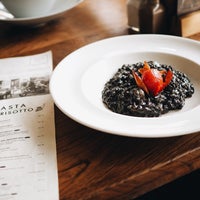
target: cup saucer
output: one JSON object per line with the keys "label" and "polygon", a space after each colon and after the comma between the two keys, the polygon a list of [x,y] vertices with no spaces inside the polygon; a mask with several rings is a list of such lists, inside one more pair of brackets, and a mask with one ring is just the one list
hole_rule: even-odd
{"label": "cup saucer", "polygon": [[[9,12],[8,14],[5,10],[5,17],[1,17],[0,15],[0,23],[7,23],[15,25],[32,26],[46,23],[47,22],[55,19],[59,17],[67,11],[76,6],[84,0],[67,0],[69,1],[63,0],[59,0],[58,2],[57,0],[54,6],[47,14],[40,16],[36,17],[24,18],[17,18],[13,17]],[[0,1],[0,11],[4,12],[4,8]]]}

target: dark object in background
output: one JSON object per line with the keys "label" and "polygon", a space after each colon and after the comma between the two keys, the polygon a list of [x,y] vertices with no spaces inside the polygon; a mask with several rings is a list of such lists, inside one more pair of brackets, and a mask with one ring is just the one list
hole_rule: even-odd
{"label": "dark object in background", "polygon": [[[128,8],[128,18],[129,34],[136,33],[153,33],[176,35],[184,37],[187,37],[200,32],[200,0],[129,0],[127,4]],[[136,26],[137,30],[133,30],[134,26]]]}
{"label": "dark object in background", "polygon": [[167,31],[166,32],[171,34],[172,33],[173,35],[174,31],[175,33],[174,28],[176,28],[177,14],[177,0],[161,0],[161,1],[165,7],[166,11],[166,27]]}
{"label": "dark object in background", "polygon": [[198,33],[200,30],[200,1],[198,0],[161,0],[166,9],[167,17],[167,33],[184,37],[187,37],[194,34]]}
{"label": "dark object in background", "polygon": [[178,16],[192,12],[200,9],[200,1],[198,0],[178,0],[177,5],[177,14]]}
{"label": "dark object in background", "polygon": [[140,32],[139,21],[139,12],[140,6],[142,2],[142,0],[127,0],[127,12],[128,22],[129,30],[130,28],[133,32],[138,33]]}
{"label": "dark object in background", "polygon": [[144,0],[141,5],[139,11],[139,20],[140,32],[143,33],[166,33],[166,12],[165,8],[161,2],[159,1],[161,0]]}

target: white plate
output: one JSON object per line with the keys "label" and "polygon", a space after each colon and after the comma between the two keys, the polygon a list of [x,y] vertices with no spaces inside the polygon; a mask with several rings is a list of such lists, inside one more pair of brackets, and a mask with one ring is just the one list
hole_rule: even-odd
{"label": "white plate", "polygon": [[[154,35],[131,35],[129,36],[121,36],[107,39],[96,42],[81,48],[72,53],[62,60],[55,69],[50,80],[50,90],[55,103],[61,111],[78,122],[86,126],[105,132],[124,136],[139,137],[165,137],[182,135],[200,131],[200,53],[200,43],[192,40],[174,36]],[[187,99],[184,108],[181,110],[170,112],[157,118],[147,118],[127,116],[115,113],[107,109],[102,102],[101,93],[103,89],[104,85],[123,64],[130,64],[146,60],[152,60],[157,61],[162,64],[171,64],[175,69],[187,73],[195,88],[195,92],[192,98]]]}
{"label": "white plate", "polygon": [[[76,6],[84,0],[57,0],[54,6],[49,12],[50,13],[43,15],[45,16],[41,16],[30,18],[13,18],[9,19],[9,18],[4,19],[0,17],[0,23],[8,23],[16,25],[36,25],[48,22],[49,21],[55,19],[59,17],[67,11]],[[3,6],[0,1],[0,8],[3,9]]]}

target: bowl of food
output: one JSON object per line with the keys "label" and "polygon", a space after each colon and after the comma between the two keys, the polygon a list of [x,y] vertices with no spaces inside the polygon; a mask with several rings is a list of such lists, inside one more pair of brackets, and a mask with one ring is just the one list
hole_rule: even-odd
{"label": "bowl of food", "polygon": [[61,111],[71,118],[84,125],[94,129],[108,133],[133,137],[166,137],[182,135],[196,132],[200,130],[200,124],[198,118],[200,111],[200,83],[199,79],[200,71],[200,60],[199,53],[200,43],[192,40],[174,36],[160,35],[150,35],[136,35],[122,36],[105,39],[88,45],[81,48],[72,53],[62,60],[55,69],[50,80],[50,91],[55,103]]}

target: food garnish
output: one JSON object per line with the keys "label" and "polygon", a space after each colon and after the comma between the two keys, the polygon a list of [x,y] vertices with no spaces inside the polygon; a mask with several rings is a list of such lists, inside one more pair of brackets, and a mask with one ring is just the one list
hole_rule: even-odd
{"label": "food garnish", "polygon": [[137,71],[142,75],[140,76],[133,70],[132,69],[132,73],[136,82],[136,84],[148,94],[152,94],[154,96],[158,95],[171,81],[173,76],[173,74],[171,70],[159,70],[154,68],[150,68],[149,64],[145,61],[144,60],[144,64],[143,68],[141,68]]}

